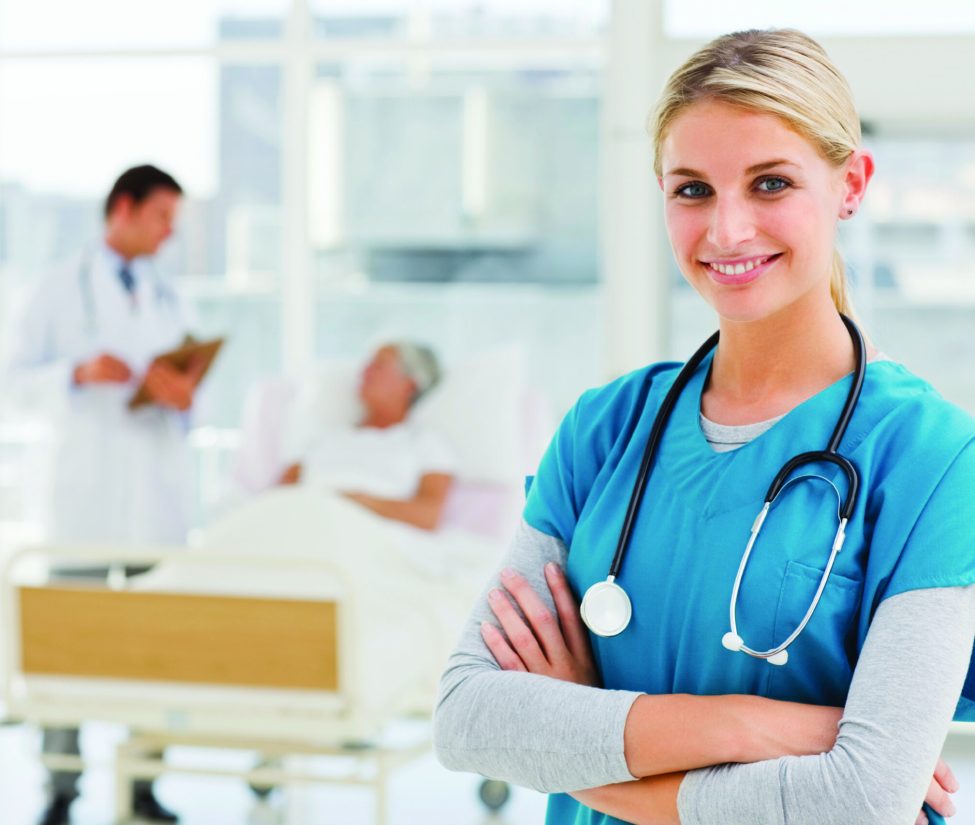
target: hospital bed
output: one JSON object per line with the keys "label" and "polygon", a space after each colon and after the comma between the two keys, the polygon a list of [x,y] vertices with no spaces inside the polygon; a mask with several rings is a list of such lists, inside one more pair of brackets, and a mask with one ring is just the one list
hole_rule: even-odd
{"label": "hospital bed", "polygon": [[[155,548],[35,546],[17,553],[3,571],[4,643],[4,694],[8,716],[44,726],[75,726],[93,719],[126,725],[134,735],[119,747],[115,763],[118,822],[130,815],[130,781],[175,771],[238,776],[261,787],[310,782],[365,784],[376,793],[376,822],[386,818],[385,782],[390,771],[429,750],[429,718],[440,672],[472,603],[500,559],[520,508],[521,468],[499,464],[500,445],[485,428],[511,417],[494,379],[511,374],[511,365],[489,361],[481,371],[466,369],[465,374],[494,393],[492,405],[470,387],[444,388],[452,407],[431,414],[453,422],[479,408],[481,435],[461,463],[461,478],[448,505],[445,528],[434,535],[382,519],[345,500],[302,488],[268,490],[224,515],[200,535],[195,548]],[[281,457],[273,437],[290,427],[287,406],[298,391],[279,385],[258,405],[240,462],[252,490],[262,488],[254,469],[263,470],[265,487]],[[256,753],[256,766],[249,770],[167,764],[156,754],[173,745],[242,749]],[[105,585],[44,577],[45,569],[110,565],[115,572]],[[480,795],[487,806],[498,807],[508,797],[504,784],[484,783]],[[405,738],[388,739],[392,722],[410,716],[422,719]],[[342,770],[324,772],[303,756],[338,756]],[[78,769],[82,761],[72,757],[45,757],[49,768]],[[124,568],[150,565],[151,573],[126,579]],[[521,415],[520,400],[509,392],[515,416]],[[484,407],[494,408],[493,420],[485,417]]]}
{"label": "hospital bed", "polygon": [[[377,794],[376,821],[385,820],[384,784],[390,770],[428,750],[429,725],[415,726],[408,740],[391,745],[384,738],[390,723],[407,715],[429,715],[438,674],[454,634],[479,587],[474,575],[439,579],[401,557],[384,560],[385,576],[375,580],[381,553],[351,574],[348,567],[310,553],[272,555],[254,552],[253,536],[238,533],[234,552],[228,552],[235,531],[225,524],[219,541],[198,549],[166,548],[136,552],[110,547],[73,548],[41,546],[20,551],[9,563],[3,575],[5,703],[9,717],[45,726],[73,726],[96,719],[127,725],[136,735],[119,748],[117,763],[117,821],[128,816],[130,780],[181,770],[153,755],[167,746],[184,745],[242,749],[261,755],[256,769],[236,773],[256,785],[327,781],[370,785]],[[103,585],[80,579],[44,578],[40,568],[106,564],[117,568],[155,564],[153,572],[126,580],[120,572]],[[349,767],[339,775],[312,773],[283,756],[342,755]],[[285,491],[269,504],[281,514],[295,510],[300,491]],[[78,759],[59,757],[46,759],[51,768],[78,769]],[[252,533],[250,519],[234,517],[235,529]],[[196,767],[191,772],[222,775],[228,771]],[[260,517],[268,516],[268,501],[263,501]]]}

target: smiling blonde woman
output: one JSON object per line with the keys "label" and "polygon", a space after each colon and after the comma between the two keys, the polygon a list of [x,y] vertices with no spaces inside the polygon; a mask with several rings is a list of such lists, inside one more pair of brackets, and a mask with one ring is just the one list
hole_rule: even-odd
{"label": "smiling blonde woman", "polygon": [[[443,679],[434,737],[443,764],[551,792],[547,823],[565,823],[907,825],[953,814],[956,780],[938,756],[951,718],[975,718],[975,679],[969,674],[975,626],[975,421],[945,401],[927,384],[867,345],[854,322],[835,240],[838,223],[854,217],[873,175],[873,158],[860,144],[859,122],[848,85],[819,45],[798,31],[778,30],[729,34],[700,49],[671,78],[650,123],[668,233],[681,273],[717,314],[719,331],[686,365],[654,364],[584,394],[564,419],[537,471],[508,560],[474,611]],[[593,587],[603,603],[586,596],[583,625],[578,600]]]}

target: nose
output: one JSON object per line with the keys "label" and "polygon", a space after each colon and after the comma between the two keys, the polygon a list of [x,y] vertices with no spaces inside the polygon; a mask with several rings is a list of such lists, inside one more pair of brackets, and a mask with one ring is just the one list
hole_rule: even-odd
{"label": "nose", "polygon": [[718,250],[732,252],[755,237],[756,231],[754,217],[748,204],[739,199],[725,196],[716,198],[713,207],[707,235],[708,242]]}

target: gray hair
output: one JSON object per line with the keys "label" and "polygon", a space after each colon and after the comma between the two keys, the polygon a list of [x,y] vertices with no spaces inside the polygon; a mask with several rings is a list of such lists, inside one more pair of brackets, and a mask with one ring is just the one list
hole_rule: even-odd
{"label": "gray hair", "polygon": [[403,372],[415,384],[416,392],[413,398],[414,403],[438,384],[441,378],[441,370],[438,359],[432,349],[424,345],[411,342],[392,342],[388,345],[396,351]]}

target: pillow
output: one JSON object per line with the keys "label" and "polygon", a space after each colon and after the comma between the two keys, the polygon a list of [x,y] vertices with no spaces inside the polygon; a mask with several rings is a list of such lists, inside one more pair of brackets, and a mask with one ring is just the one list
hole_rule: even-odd
{"label": "pillow", "polygon": [[522,436],[521,403],[524,392],[524,366],[521,348],[512,346],[490,351],[465,359],[450,366],[439,385],[417,403],[411,415],[418,425],[439,434],[448,441],[457,459],[458,475],[466,480],[499,484],[518,483],[522,470],[523,441]]}
{"label": "pillow", "polygon": [[297,390],[287,418],[287,425],[282,444],[284,463],[301,460],[314,443],[322,429],[333,427],[352,427],[361,419],[362,409],[358,397],[358,384],[362,366],[361,362],[350,360],[323,361],[310,372],[297,381]]}

